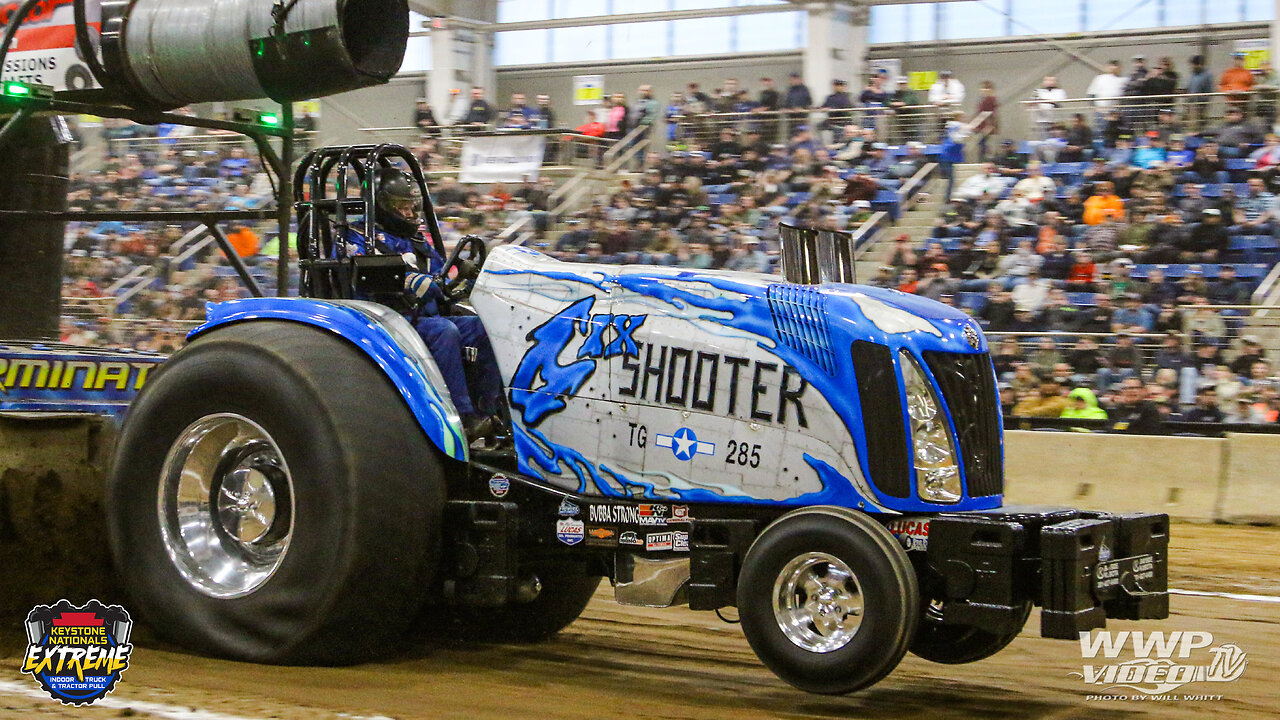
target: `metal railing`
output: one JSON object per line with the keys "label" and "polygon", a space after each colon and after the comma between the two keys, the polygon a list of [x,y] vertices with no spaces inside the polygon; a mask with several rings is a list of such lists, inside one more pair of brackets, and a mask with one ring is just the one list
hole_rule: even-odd
{"label": "metal railing", "polygon": [[[1254,291],[1251,298],[1254,305],[1273,308],[1280,304],[1280,263],[1277,263]],[[1260,316],[1266,316],[1270,313],[1264,309],[1259,311]]]}
{"label": "metal railing", "polygon": [[62,314],[66,317],[76,320],[89,320],[109,317],[114,315],[114,299],[108,296],[94,297],[69,296],[62,299]]}
{"label": "metal railing", "polygon": [[[1191,353],[1193,335],[1200,331],[1192,320],[1194,312],[1211,311],[1221,319],[1223,335],[1210,337],[1202,335],[1203,339],[1216,341],[1229,355],[1243,336],[1256,336],[1269,358],[1280,357],[1280,313],[1267,313],[1265,308],[1248,305],[1184,305],[1177,308],[1183,315],[1183,326],[1178,333],[1183,342],[1182,349]],[[1098,346],[1099,352],[1106,353],[1116,346],[1117,333],[1095,333],[1071,331],[1046,331],[989,331],[985,333],[994,352],[998,351],[1000,343],[1009,340],[1016,340],[1026,356],[1028,350],[1034,351],[1042,339],[1054,339],[1058,351],[1065,355],[1071,352],[1079,338],[1091,338]],[[1168,334],[1163,333],[1131,333],[1147,367],[1152,365]]]}
{"label": "metal railing", "polygon": [[828,109],[759,111],[720,113],[683,114],[666,117],[666,139],[669,145],[679,148],[695,145],[704,150],[715,143],[723,130],[730,129],[740,133],[758,132],[766,143],[786,143],[803,127],[824,132],[832,142],[854,139],[854,131],[871,130],[875,140],[892,144],[901,144],[911,141],[930,143],[938,142],[942,128],[955,112],[953,107],[933,105],[914,105],[898,107],[862,107],[843,109]]}
{"label": "metal railing", "polygon": [[[256,159],[257,153],[254,144],[242,135],[220,132],[199,132],[162,136],[154,134],[154,126],[129,125],[141,134],[131,135],[117,134],[117,127],[98,126],[90,128],[82,126],[82,131],[95,130],[96,137],[83,137],[83,146],[74,152],[69,166],[73,172],[88,173],[101,168],[109,158],[135,154],[153,153],[162,151],[172,154],[176,163],[188,150],[199,155],[209,154],[216,155],[219,160],[232,149],[238,147],[244,149],[249,157]],[[318,136],[316,131],[297,131],[294,136],[300,148],[309,148]]]}
{"label": "metal railing", "polygon": [[420,127],[395,127],[369,127],[357,129],[368,139],[361,142],[401,144],[414,150],[415,154],[422,155],[424,170],[431,172],[453,172],[459,170],[464,145],[469,139],[481,137],[546,136],[543,166],[564,166],[602,169],[607,153],[622,141],[615,138],[589,136],[578,133],[571,129],[493,129],[488,126],[437,126],[443,131],[438,135],[426,135]]}
{"label": "metal railing", "polygon": [[[179,320],[155,318],[124,317],[107,315],[85,318],[64,312],[60,318],[74,327],[73,344],[94,347],[139,349],[139,336],[144,334],[161,333],[170,335],[177,345],[189,331],[204,321],[198,320]],[[74,298],[63,298],[64,305],[69,300]]]}
{"label": "metal railing", "polygon": [[1131,131],[1138,132],[1157,128],[1161,109],[1172,109],[1184,133],[1200,133],[1209,131],[1223,120],[1229,107],[1241,109],[1247,118],[1264,119],[1257,125],[1259,132],[1270,132],[1270,120],[1274,118],[1280,91],[1269,87],[1242,93],[1217,92],[1197,94],[1183,93],[1160,95],[1126,96],[1105,98],[1079,97],[1050,102],[1036,99],[1023,100],[1019,103],[1028,114],[1032,127],[1037,128],[1043,138],[1054,125],[1070,126],[1075,115],[1081,113],[1092,128],[1096,138],[1102,129],[1101,123],[1114,111]]}
{"label": "metal railing", "polygon": [[[1066,331],[1045,331],[988,331],[984,333],[994,354],[999,354],[1003,344],[1010,340],[1017,342],[1023,358],[1029,360],[1038,348],[1041,341],[1047,339],[1054,341],[1056,351],[1064,356],[1063,361],[1075,348],[1076,342],[1087,337],[1096,343],[1098,352],[1104,355],[1117,346],[1115,333],[1097,333]],[[1166,335],[1159,333],[1145,333],[1141,334],[1130,334],[1135,340],[1134,345],[1142,354],[1143,363],[1147,365],[1153,362]]]}

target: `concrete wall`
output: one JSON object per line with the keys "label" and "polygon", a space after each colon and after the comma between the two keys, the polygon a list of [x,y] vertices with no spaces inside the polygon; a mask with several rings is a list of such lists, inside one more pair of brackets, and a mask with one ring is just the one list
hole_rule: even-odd
{"label": "concrete wall", "polygon": [[321,100],[317,145],[327,145],[403,141],[403,134],[392,134],[381,136],[359,132],[359,128],[382,127],[411,127],[413,123],[416,100],[425,95],[422,75],[396,77],[388,84],[335,95]]}
{"label": "concrete wall", "polygon": [[1162,512],[1181,520],[1266,523],[1280,523],[1280,435],[1230,434],[1225,438],[1155,437],[1038,431],[1009,431],[1005,433],[1006,477],[1006,502],[1012,504],[1063,505],[1097,510]]}

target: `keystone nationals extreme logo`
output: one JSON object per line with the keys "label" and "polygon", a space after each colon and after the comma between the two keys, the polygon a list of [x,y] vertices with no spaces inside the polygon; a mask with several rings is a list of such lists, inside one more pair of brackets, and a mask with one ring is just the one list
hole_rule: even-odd
{"label": "keystone nationals extreme logo", "polygon": [[127,612],[119,605],[105,606],[95,599],[77,608],[64,598],[52,606],[38,605],[29,614],[25,623],[29,642],[21,672],[31,675],[50,696],[66,705],[89,705],[110,693],[128,665],[133,646],[128,642],[133,623]]}

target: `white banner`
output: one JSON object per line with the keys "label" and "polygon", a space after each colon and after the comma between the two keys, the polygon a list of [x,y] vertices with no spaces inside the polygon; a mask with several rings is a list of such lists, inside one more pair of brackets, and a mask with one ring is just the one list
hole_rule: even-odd
{"label": "white banner", "polygon": [[[35,8],[19,27],[3,67],[3,80],[54,86],[54,90],[81,90],[97,87],[88,68],[75,48],[75,27],[71,0],[47,0]],[[98,0],[87,0],[86,5],[86,17],[92,34],[97,34],[100,25]],[[4,18],[11,17],[17,3],[3,7]]]}
{"label": "white banner", "polygon": [[545,135],[522,135],[518,136],[489,136],[470,138],[463,143],[459,179],[463,183],[517,182],[537,179],[544,155]]}

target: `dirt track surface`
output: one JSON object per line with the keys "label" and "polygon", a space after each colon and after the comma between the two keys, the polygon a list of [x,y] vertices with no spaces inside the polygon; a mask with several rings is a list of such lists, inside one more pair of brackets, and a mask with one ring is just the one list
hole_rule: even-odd
{"label": "dirt track surface", "polygon": [[[1211,597],[1174,596],[1169,621],[1111,622],[1108,629],[1212,631],[1215,645],[1232,641],[1248,654],[1248,667],[1237,682],[1194,683],[1173,694],[1221,694],[1222,700],[1161,702],[1088,700],[1092,690],[1070,672],[1081,672],[1080,644],[1040,638],[1036,612],[1020,638],[994,658],[966,666],[937,666],[909,655],[894,673],[872,689],[844,697],[813,696],[789,688],[758,663],[737,626],[724,624],[713,613],[621,607],[613,603],[606,586],[580,619],[553,641],[538,646],[423,647],[388,662],[345,668],[279,668],[204,659],[173,651],[139,647],[109,705],[74,710],[34,696],[36,685],[17,671],[17,656],[0,657],[0,717],[202,717],[193,710],[237,718],[464,718],[475,719],[594,718],[904,718],[1105,718],[1136,714],[1165,718],[1275,718],[1280,689],[1280,604]],[[1280,596],[1280,529],[1180,525],[1175,527],[1171,586],[1182,589]],[[1202,650],[1191,662],[1208,663]]]}

